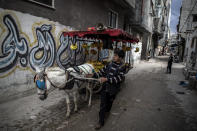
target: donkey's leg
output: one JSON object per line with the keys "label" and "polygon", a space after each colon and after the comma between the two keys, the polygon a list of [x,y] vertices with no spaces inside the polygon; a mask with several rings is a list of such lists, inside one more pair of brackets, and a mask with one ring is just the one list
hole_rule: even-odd
{"label": "donkey's leg", "polygon": [[90,85],[89,82],[87,82],[88,86],[87,84],[86,90],[85,101],[88,101],[89,89],[88,89]]}
{"label": "donkey's leg", "polygon": [[74,105],[74,111],[77,112],[78,111],[77,100],[77,91],[74,91],[73,93]]}
{"label": "donkey's leg", "polygon": [[90,87],[94,85],[90,84],[89,85],[87,88],[89,91],[89,95],[90,93],[88,105],[90,108],[92,99],[93,90],[92,89],[94,88]]}
{"label": "donkey's leg", "polygon": [[66,117],[69,117],[70,115],[71,110],[70,109],[70,102],[69,95],[66,91],[66,98],[67,110]]}

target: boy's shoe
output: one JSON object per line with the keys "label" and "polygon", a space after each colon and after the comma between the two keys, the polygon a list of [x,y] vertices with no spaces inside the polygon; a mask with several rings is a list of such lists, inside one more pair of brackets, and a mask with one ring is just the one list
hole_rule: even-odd
{"label": "boy's shoe", "polygon": [[99,130],[102,126],[99,122],[95,127],[95,130]]}

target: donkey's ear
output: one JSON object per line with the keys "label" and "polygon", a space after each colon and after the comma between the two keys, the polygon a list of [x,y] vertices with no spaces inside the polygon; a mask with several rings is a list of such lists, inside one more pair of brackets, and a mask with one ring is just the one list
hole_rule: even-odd
{"label": "donkey's ear", "polygon": [[34,83],[37,81],[35,80],[37,75],[37,73],[34,77]]}
{"label": "donkey's ear", "polygon": [[66,77],[67,77],[69,73],[66,69],[65,72]]}
{"label": "donkey's ear", "polygon": [[66,81],[68,81],[69,73],[68,69],[67,71],[66,69],[65,72]]}

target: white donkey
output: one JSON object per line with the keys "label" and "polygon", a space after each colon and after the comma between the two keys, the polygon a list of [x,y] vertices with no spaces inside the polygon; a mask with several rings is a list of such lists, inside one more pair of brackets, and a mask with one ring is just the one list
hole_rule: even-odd
{"label": "white donkey", "polygon": [[68,117],[69,116],[71,111],[70,108],[70,100],[69,95],[73,96],[74,100],[74,111],[76,111],[78,110],[77,105],[77,96],[79,88],[78,83],[77,85],[76,79],[80,84],[79,80],[83,80],[82,82],[86,81],[88,84],[89,85],[85,86],[86,90],[86,98],[87,100],[88,90],[90,95],[89,98],[88,106],[90,106],[93,92],[93,87],[90,86],[90,82],[87,82],[87,80],[96,80],[98,79],[86,78],[85,79],[85,75],[88,74],[92,74],[94,70],[93,66],[90,64],[86,64],[88,63],[76,67],[72,67],[65,70],[62,69],[58,67],[54,67],[46,68],[46,70],[42,70],[42,71],[37,68],[36,70],[37,74],[35,75],[34,80],[36,84],[37,90],[39,97],[41,100],[45,100],[47,98],[48,92],[51,87],[51,86],[64,90],[66,94],[67,112],[66,116]]}

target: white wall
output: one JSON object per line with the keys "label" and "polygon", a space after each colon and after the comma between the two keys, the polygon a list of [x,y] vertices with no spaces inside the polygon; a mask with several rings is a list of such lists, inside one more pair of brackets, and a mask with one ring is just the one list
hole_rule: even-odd
{"label": "white wall", "polygon": [[[132,57],[130,57],[134,60],[132,60],[134,65],[136,64],[134,63],[139,63],[141,59],[142,43],[143,42],[139,42],[136,44],[132,45]],[[139,48],[139,51],[137,52],[136,53],[136,48]]]}
{"label": "white wall", "polygon": [[[195,46],[191,47],[192,40],[195,36],[196,38],[196,29],[194,28],[197,24],[197,22],[193,22],[193,18],[192,14],[197,14],[197,5],[195,0],[183,0],[182,3],[182,9],[180,22],[179,31],[181,33],[181,37],[185,38],[186,42],[185,48],[184,61],[186,62],[186,66],[189,67],[191,67],[192,60],[191,59],[191,55],[192,51],[196,53],[197,53],[196,49],[196,45],[194,40],[194,45]],[[196,68],[197,70],[197,67],[195,67]]]}
{"label": "white wall", "polygon": [[143,4],[143,17],[142,15],[143,18],[142,23],[144,27],[145,27],[148,32],[152,32],[153,22],[153,18],[150,13],[153,12],[152,9],[151,2],[150,1],[152,0],[145,0]]}
{"label": "white wall", "polygon": [[[0,64],[0,98],[2,99],[14,94],[16,94],[36,88],[33,82],[33,78],[36,72],[35,71],[36,67],[43,67],[58,66],[64,69],[69,67],[74,61],[75,51],[71,50],[69,46],[73,43],[76,43],[75,39],[82,39],[65,36],[63,32],[75,30],[73,27],[65,26],[57,22],[50,21],[44,18],[34,16],[16,11],[4,9],[0,8]],[[81,64],[89,59],[93,60],[97,60],[98,56],[90,54],[85,58],[85,52],[81,45],[85,42],[82,41],[77,41],[78,47],[76,51],[77,57],[76,64]],[[139,59],[139,53],[136,57],[134,52],[134,59]],[[86,42],[90,45],[91,42]],[[93,49],[91,46],[89,50]],[[108,54],[111,56],[112,52]],[[140,50],[141,53],[141,47]]]}
{"label": "white wall", "polygon": [[[191,57],[191,53],[194,52],[196,53],[195,55],[197,56],[197,51],[196,52],[197,46],[196,42],[197,44],[197,30],[196,28],[192,34],[187,34],[187,38],[186,43],[187,43],[186,45],[185,52],[186,66],[190,68],[191,66],[192,61]],[[197,70],[197,60],[196,58],[196,63],[194,69]],[[192,41],[193,40],[194,40],[193,43],[193,47],[191,47]],[[187,51],[188,49],[188,53]]]}
{"label": "white wall", "polygon": [[[73,61],[73,51],[69,48],[71,43],[73,39],[63,35],[63,31],[70,31],[74,29],[63,25],[57,22],[50,21],[44,18],[33,16],[32,15],[10,10],[7,10],[0,8],[0,47],[1,45],[0,54],[0,98],[4,97],[28,90],[34,88],[33,78],[35,73],[35,67],[38,66],[46,67],[49,66],[57,66],[65,68],[69,65],[69,62]],[[77,62],[80,63],[84,54],[82,51],[83,49],[78,45],[77,54]]]}

